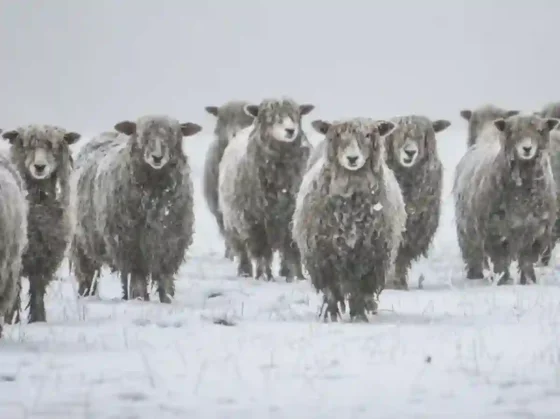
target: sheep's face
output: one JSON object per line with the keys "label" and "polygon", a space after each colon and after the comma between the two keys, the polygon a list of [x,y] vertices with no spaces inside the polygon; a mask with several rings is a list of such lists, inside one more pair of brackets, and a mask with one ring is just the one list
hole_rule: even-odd
{"label": "sheep's face", "polygon": [[62,128],[54,126],[44,125],[30,125],[16,130],[8,131],[3,133],[2,137],[8,140],[12,145],[12,154],[15,158],[19,167],[24,169],[32,178],[39,180],[50,178],[55,173],[66,157],[70,161],[70,154],[67,147],[80,139],[81,135],[75,132],[68,132]]}
{"label": "sheep's face", "polygon": [[478,109],[472,110],[465,109],[460,112],[461,117],[467,121],[468,121],[469,139],[469,146],[475,143],[476,139],[481,133],[487,124],[491,123],[495,120],[500,119],[506,119],[512,116],[519,114],[520,110],[508,110],[488,105],[490,106],[485,106]]}
{"label": "sheep's face", "polygon": [[441,120],[431,121],[427,118],[418,116],[412,117],[403,117],[395,119],[396,127],[386,139],[388,147],[388,152],[392,154],[391,158],[404,168],[413,168],[428,153],[432,153],[436,146],[435,141],[435,134],[444,130],[452,124],[446,120]]}
{"label": "sheep's face", "polygon": [[386,121],[367,122],[358,119],[337,123],[329,123],[321,120],[313,121],[312,126],[318,132],[326,136],[327,146],[327,160],[334,162],[344,169],[352,172],[356,172],[365,167],[368,162],[376,169],[384,151],[383,137],[389,134],[396,126],[392,122]]}
{"label": "sheep's face", "polygon": [[253,124],[255,118],[247,113],[245,110],[245,106],[250,104],[246,102],[231,102],[225,104],[220,107],[212,106],[205,107],[205,110],[216,118],[216,122],[215,133],[219,138],[226,139],[228,142],[235,138],[241,131],[249,127]]}
{"label": "sheep's face", "polygon": [[279,100],[268,99],[263,101],[258,107],[254,105],[249,105],[245,106],[246,113],[256,119],[258,124],[260,125],[261,133],[265,138],[270,138],[275,141],[283,143],[292,143],[298,139],[302,131],[301,126],[301,117],[308,114],[314,109],[314,105],[306,104],[302,105],[298,105],[291,99],[286,98]]}
{"label": "sheep's face", "polygon": [[159,170],[166,166],[172,158],[177,152],[182,153],[182,137],[194,135],[203,129],[198,125],[191,123],[181,123],[171,118],[163,116],[148,116],[140,118],[137,122],[127,121],[118,122],[115,126],[115,130],[123,134],[131,136],[131,140],[133,143],[133,149],[140,152],[145,163],[155,170]]}
{"label": "sheep's face", "polygon": [[515,117],[508,119],[498,119],[494,121],[495,128],[504,133],[503,144],[504,142],[504,149],[511,159],[523,161],[530,161],[535,159],[539,155],[542,150],[548,150],[550,143],[550,132],[558,126],[560,120],[551,118],[541,118],[535,115],[524,115]]}

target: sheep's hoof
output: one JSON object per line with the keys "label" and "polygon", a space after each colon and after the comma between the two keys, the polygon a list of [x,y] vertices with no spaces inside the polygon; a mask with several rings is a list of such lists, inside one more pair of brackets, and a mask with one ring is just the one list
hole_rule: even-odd
{"label": "sheep's hoof", "polygon": [[470,268],[467,271],[467,276],[466,274],[467,279],[472,280],[476,280],[483,279],[484,277],[482,270],[478,269]]}
{"label": "sheep's hoof", "polygon": [[377,314],[378,310],[378,304],[375,300],[371,299],[371,300],[366,301],[365,309],[369,312],[374,315]]}
{"label": "sheep's hoof", "polygon": [[369,321],[365,313],[359,313],[361,314],[357,314],[350,318],[353,323],[369,323]]}
{"label": "sheep's hoof", "polygon": [[498,279],[497,285],[499,285],[499,286],[508,284],[509,281],[510,283],[510,276],[506,274],[503,274],[499,280]]}

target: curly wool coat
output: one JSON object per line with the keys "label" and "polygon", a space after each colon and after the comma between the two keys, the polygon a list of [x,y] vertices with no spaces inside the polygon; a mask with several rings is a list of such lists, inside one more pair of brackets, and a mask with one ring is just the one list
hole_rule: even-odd
{"label": "curly wool coat", "polygon": [[[29,311],[28,322],[46,321],[44,298],[48,286],[53,279],[64,258],[72,234],[70,212],[70,178],[73,168],[69,146],[79,140],[81,135],[56,126],[34,124],[20,127],[3,133],[3,138],[9,140],[11,158],[19,172],[27,190],[28,212],[27,229],[28,243],[22,258],[22,276],[29,278]],[[51,171],[43,177],[33,172],[36,166],[45,168]],[[16,303],[16,312],[20,310],[19,297]],[[19,320],[18,314],[15,321]]]}
{"label": "curly wool coat", "polygon": [[[494,123],[502,135],[497,141],[485,141],[470,148],[460,161],[456,169],[453,190],[455,205],[455,217],[459,244],[467,270],[467,279],[482,278],[485,259],[489,258],[494,266],[494,272],[501,276],[498,283],[504,285],[510,278],[509,266],[511,261],[518,260],[521,274],[520,281],[524,284],[529,280],[536,281],[534,264],[542,250],[550,243],[556,218],[556,190],[550,164],[549,149],[549,131],[558,124],[558,120],[519,115],[499,120]],[[536,153],[533,159],[521,159],[519,150],[521,146],[527,144],[528,139]]]}
{"label": "curly wool coat", "polygon": [[11,323],[14,315],[14,311],[18,309],[15,305],[17,303],[20,289],[20,280],[22,269],[22,257],[28,243],[27,234],[27,223],[28,207],[25,186],[16,168],[6,156],[0,154],[0,232],[2,239],[0,247],[0,338],[2,334],[2,330],[4,321]]}
{"label": "curly wool coat", "polygon": [[[194,230],[193,189],[188,159],[182,150],[182,137],[198,133],[201,128],[195,124],[180,124],[172,118],[161,116],[146,116],[133,123],[128,121],[115,125],[120,134],[106,133],[94,139],[81,150],[76,161],[77,170],[75,179],[77,191],[76,214],[76,231],[72,246],[72,259],[82,295],[95,291],[94,278],[104,264],[120,274],[123,287],[123,297],[148,299],[147,281],[149,277],[157,284],[160,301],[169,303],[174,295],[174,276],[184,260],[186,251],[192,243]],[[156,170],[146,162],[147,150],[159,146],[168,156],[168,162]]]}
{"label": "curly wool coat", "polygon": [[[280,251],[284,260],[284,268],[290,267],[288,275],[304,279],[299,253],[290,233],[290,224],[295,206],[295,197],[299,188],[309,153],[308,143],[301,127],[301,117],[314,110],[312,105],[298,105],[291,99],[285,98],[280,100],[266,99],[258,106],[246,108],[256,117],[255,126],[248,136],[237,138],[229,144],[220,163],[219,200],[223,214],[226,237],[239,259],[238,275],[272,278],[271,262],[274,251]],[[294,134],[289,141],[277,140],[274,133],[276,129],[283,129],[283,123],[287,120],[291,121],[288,129],[293,130]],[[253,276],[251,258],[257,262],[257,271]]]}
{"label": "curly wool coat", "polygon": [[[383,160],[383,137],[394,128],[394,123],[357,118],[352,120],[330,124],[322,121],[315,122],[318,131],[326,135],[326,155],[319,158],[310,170],[306,173],[299,191],[293,221],[293,236],[301,252],[303,262],[310,275],[312,283],[317,291],[323,292],[327,310],[324,317],[330,314],[331,320],[336,320],[339,313],[338,304],[344,305],[345,298],[349,298],[351,318],[367,320],[366,311],[375,311],[375,296],[379,294],[394,273],[394,263],[401,240],[406,221],[406,210],[398,182]],[[360,142],[369,155],[364,165],[358,170],[351,171],[339,165],[342,140]]]}
{"label": "curly wool coat", "polygon": [[[402,243],[397,257],[395,283],[388,283],[386,287],[408,289],[407,275],[413,261],[427,254],[439,225],[441,209],[441,200],[443,181],[443,167],[437,152],[436,134],[446,129],[451,123],[445,120],[432,121],[425,117],[417,115],[411,115],[391,119],[396,125],[396,129],[386,137],[387,156],[386,161],[389,168],[393,170],[402,191],[407,213],[407,221]],[[407,158],[411,159],[411,164],[406,164]]]}

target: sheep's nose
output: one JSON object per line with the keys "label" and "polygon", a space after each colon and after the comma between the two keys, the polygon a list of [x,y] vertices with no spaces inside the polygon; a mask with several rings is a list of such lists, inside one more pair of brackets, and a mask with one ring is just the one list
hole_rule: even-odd
{"label": "sheep's nose", "polygon": [[529,154],[532,148],[532,146],[524,146],[523,149],[525,153],[525,154]]}
{"label": "sheep's nose", "polygon": [[406,155],[411,158],[416,154],[416,150],[405,150]]}
{"label": "sheep's nose", "polygon": [[347,159],[350,164],[353,165],[357,162],[358,158],[357,156],[347,156]]}
{"label": "sheep's nose", "polygon": [[153,158],[154,163],[158,164],[162,161],[163,157],[164,156],[158,155],[152,155],[152,160]]}
{"label": "sheep's nose", "polygon": [[294,135],[295,131],[295,129],[285,129],[285,131],[288,137],[292,137]]}
{"label": "sheep's nose", "polygon": [[34,164],[34,167],[36,171],[40,173],[41,172],[43,172],[46,167],[46,165],[44,164]]}

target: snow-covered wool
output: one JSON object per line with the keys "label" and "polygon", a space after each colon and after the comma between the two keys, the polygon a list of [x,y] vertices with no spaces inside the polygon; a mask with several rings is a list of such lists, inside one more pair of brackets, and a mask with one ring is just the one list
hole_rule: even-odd
{"label": "snow-covered wool", "polygon": [[394,263],[406,223],[406,211],[401,190],[392,170],[388,168],[384,160],[384,137],[394,129],[395,124],[389,121],[356,118],[350,120],[331,123],[319,120],[313,122],[314,129],[326,136],[325,155],[320,157],[305,175],[299,191],[293,221],[293,236],[301,253],[304,266],[308,271],[315,289],[323,293],[326,306],[325,319],[329,316],[335,322],[339,314],[338,303],[345,309],[345,301],[348,297],[350,315],[352,319],[367,321],[366,312],[376,312],[377,299],[386,282],[394,276]]}
{"label": "snow-covered wool", "polygon": [[[28,243],[22,258],[22,276],[29,278],[29,322],[46,321],[44,298],[48,286],[64,258],[71,236],[71,221],[69,212],[70,196],[70,178],[73,168],[69,146],[82,138],[79,133],[68,131],[61,127],[49,125],[32,124],[4,132],[1,136],[10,142],[10,158],[17,168],[27,190],[28,211],[27,229]],[[19,298],[16,304],[19,313]]]}
{"label": "snow-covered wool", "polygon": [[452,124],[446,120],[438,120],[432,121],[424,116],[414,115],[391,118],[391,122],[396,123],[396,128],[386,138],[386,161],[389,168],[393,170],[402,191],[407,213],[407,219],[406,228],[396,261],[396,268],[395,283],[388,283],[386,287],[408,289],[407,275],[413,261],[422,256],[426,257],[438,227],[441,210],[441,200],[443,181],[443,166],[437,153],[436,133],[440,133]]}
{"label": "snow-covered wool", "polygon": [[[509,110],[490,104],[486,104],[472,110],[464,109],[460,111],[460,116],[468,122],[468,132],[467,147],[469,147],[476,143],[482,132],[487,128],[495,131],[495,127],[491,122],[499,118],[506,119],[511,116],[519,114],[520,110]],[[497,137],[493,136],[483,136],[483,138],[488,139]]]}
{"label": "snow-covered wool", "polygon": [[[240,132],[251,126],[254,120],[253,116],[245,112],[245,106],[250,104],[250,102],[244,101],[230,101],[218,107],[216,106],[206,106],[205,110],[216,118],[216,121],[214,133],[215,137],[207,150],[203,174],[203,192],[208,208],[215,218],[220,232],[224,236],[223,216],[219,208],[218,191],[219,165],[226,147],[231,139],[235,138]],[[232,259],[233,255],[227,243],[225,243],[225,257]]]}
{"label": "snow-covered wool", "polygon": [[458,240],[469,279],[482,278],[485,259],[489,258],[493,265],[495,273],[502,276],[497,283],[504,284],[510,279],[509,265],[511,261],[518,260],[520,272],[520,281],[523,285],[529,280],[536,282],[534,263],[551,240],[557,212],[556,191],[550,161],[550,133],[560,121],[552,118],[543,119],[537,116],[520,114],[504,119],[498,119],[492,123],[500,134],[494,141],[483,141],[469,148],[456,167],[453,189],[455,204],[455,215]]}
{"label": "snow-covered wool", "polygon": [[191,136],[202,130],[199,125],[192,123],[181,123],[167,116],[150,115],[139,118],[136,122],[126,121],[117,123],[114,128],[117,132],[106,132],[88,142],[80,151],[76,159],[76,171],[73,179],[76,201],[74,207],[76,220],[75,233],[71,248],[71,258],[81,295],[96,292],[94,279],[104,264],[120,274],[124,299],[149,299],[147,283],[150,277],[157,286],[160,302],[169,303],[174,296],[175,286],[175,276],[193,239],[194,222],[193,201],[193,188],[188,160],[182,149],[183,137]]}
{"label": "snow-covered wool", "polygon": [[[295,205],[295,197],[299,188],[309,153],[309,144],[301,125],[302,116],[309,114],[315,107],[310,104],[299,105],[290,98],[264,99],[259,106],[249,105],[245,107],[246,112],[255,118],[254,127],[250,133],[232,140],[226,148],[220,165],[219,182],[219,202],[223,216],[226,238],[238,259],[238,275],[272,278],[271,264],[274,251],[279,251],[283,259],[283,276],[304,279],[299,252],[290,234],[290,223]],[[253,276],[252,259],[256,262],[257,268]]]}
{"label": "snow-covered wool", "polygon": [[20,281],[22,269],[22,257],[28,242],[27,235],[27,227],[28,205],[26,198],[26,192],[24,183],[17,169],[6,155],[0,154],[0,232],[2,239],[0,246],[0,338],[2,334],[2,330],[4,321],[11,323],[15,311],[19,311],[19,301]]}
{"label": "snow-covered wool", "polygon": [[[560,201],[560,131],[559,127],[557,127],[550,132],[551,150],[551,164],[556,186],[557,198]],[[560,214],[557,214],[557,219],[554,231],[553,243],[545,248],[542,254],[541,261],[544,265],[548,265],[550,263],[551,255],[553,248],[560,237]],[[545,105],[542,110],[535,113],[539,116],[546,118],[553,118],[560,119],[560,102],[552,102]],[[560,202],[556,202],[559,210],[560,213]]]}

